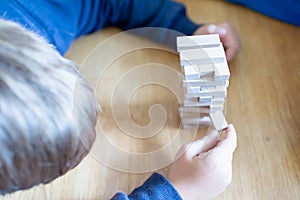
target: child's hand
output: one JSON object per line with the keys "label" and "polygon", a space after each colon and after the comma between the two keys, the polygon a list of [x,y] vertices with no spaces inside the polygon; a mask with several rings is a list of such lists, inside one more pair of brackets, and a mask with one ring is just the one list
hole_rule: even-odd
{"label": "child's hand", "polygon": [[225,138],[221,141],[217,140],[218,135],[217,131],[211,131],[203,138],[186,145],[179,151],[176,157],[177,159],[171,166],[167,177],[184,199],[188,200],[195,199],[207,200],[215,197],[223,191],[224,191],[231,181],[232,177],[232,161],[233,153],[236,147],[237,141],[236,133],[232,124],[227,129]]}
{"label": "child's hand", "polygon": [[238,35],[234,27],[234,26],[229,23],[221,23],[219,24],[210,24],[199,27],[194,33],[194,35],[203,34],[219,34],[220,36],[221,41],[224,46],[226,55],[228,61],[232,60],[241,49],[240,40]]}

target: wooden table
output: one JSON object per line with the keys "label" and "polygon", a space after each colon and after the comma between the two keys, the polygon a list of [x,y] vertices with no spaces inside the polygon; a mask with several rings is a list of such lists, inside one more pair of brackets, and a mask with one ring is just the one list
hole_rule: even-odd
{"label": "wooden table", "polygon": [[[153,80],[167,80],[159,73],[167,73],[161,69],[168,69],[171,74],[180,70],[178,56],[159,45],[131,35],[123,35],[120,40],[105,40],[116,36],[121,30],[110,28],[83,38],[76,41],[66,56],[79,63],[83,63],[82,68],[86,77],[93,85],[97,85],[96,95],[103,107],[103,112],[99,117],[99,122],[97,128],[98,138],[93,150],[81,163],[78,167],[47,185],[41,185],[26,191],[17,192],[0,198],[0,200],[23,199],[107,199],[118,191],[130,192],[144,181],[152,173],[148,171],[158,169],[159,173],[166,174],[167,170],[166,166],[181,145],[205,134],[206,130],[192,131],[178,131],[179,121],[176,96],[167,88],[157,84],[148,84],[134,90],[135,86]],[[225,109],[227,120],[235,125],[238,133],[238,147],[235,153],[233,164],[233,181],[226,191],[216,199],[270,200],[275,199],[300,199],[300,44],[300,28],[280,22],[236,5],[218,1],[180,0],[187,5],[188,15],[198,23],[205,22],[209,23],[227,21],[232,22],[236,27],[241,37],[243,50],[230,64],[231,75]],[[133,122],[141,126],[147,126],[151,121],[148,112],[160,112],[163,106],[162,115],[167,114],[166,121],[162,129],[154,133],[153,130],[134,127],[124,127],[123,122],[127,120],[126,116],[119,113],[122,108],[128,110]],[[126,48],[131,49],[136,45],[141,46],[140,50],[130,51],[120,56],[116,49]],[[160,152],[149,160],[147,156],[143,159],[135,157],[134,153],[142,153],[146,155],[156,151]],[[118,154],[111,143],[130,153]],[[93,52],[89,52],[100,43],[100,47]],[[102,74],[98,75],[104,67],[108,67]],[[122,89],[125,97],[119,96]],[[160,103],[162,107],[152,106]],[[123,171],[139,172],[141,173],[129,173]],[[171,80],[167,84],[177,83]],[[114,114],[121,114],[118,119]],[[117,108],[113,111],[111,105]],[[139,135],[138,130],[144,130]],[[142,67],[144,71],[137,71]]]}

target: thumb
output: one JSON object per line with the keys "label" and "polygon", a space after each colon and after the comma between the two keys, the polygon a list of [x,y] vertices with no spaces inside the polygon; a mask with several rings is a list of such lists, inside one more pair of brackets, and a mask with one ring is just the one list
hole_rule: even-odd
{"label": "thumb", "polygon": [[186,152],[185,153],[187,158],[190,159],[194,158],[196,156],[209,150],[216,145],[216,144],[218,140],[218,132],[214,130],[210,130],[206,136],[202,138],[185,145],[185,148],[184,148]]}
{"label": "thumb", "polygon": [[229,159],[228,158],[232,159],[232,155],[236,148],[237,144],[237,137],[235,129],[233,125],[229,125],[229,126],[227,129],[225,138],[221,141],[218,142],[216,146],[210,153],[209,158],[210,156],[212,160],[213,159],[217,162],[225,161]]}

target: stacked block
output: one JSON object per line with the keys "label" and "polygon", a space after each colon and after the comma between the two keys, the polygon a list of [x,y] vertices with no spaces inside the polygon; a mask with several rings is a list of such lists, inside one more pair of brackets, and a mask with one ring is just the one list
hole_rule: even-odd
{"label": "stacked block", "polygon": [[207,35],[187,36],[177,38],[177,50],[180,56],[180,63],[182,67],[183,76],[182,83],[183,102],[179,106],[179,112],[181,119],[181,124],[183,128],[189,128],[197,126],[207,126],[212,123],[216,130],[223,130],[228,126],[223,113],[224,102],[227,94],[227,88],[229,84],[230,73],[227,62],[223,46],[221,42],[218,34],[211,34]]}

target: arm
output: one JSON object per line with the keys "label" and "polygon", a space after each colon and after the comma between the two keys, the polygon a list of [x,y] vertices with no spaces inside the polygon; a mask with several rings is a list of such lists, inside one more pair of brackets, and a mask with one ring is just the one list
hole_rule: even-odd
{"label": "arm", "polygon": [[116,194],[112,199],[115,200],[143,199],[143,200],[154,199],[158,200],[162,199],[166,200],[170,199],[175,200],[179,199],[196,200],[207,200],[215,197],[223,191],[224,191],[231,181],[232,175],[232,160],[237,141],[236,134],[234,127],[231,124],[228,129],[224,140],[218,140],[218,131],[210,131],[207,136],[184,146],[177,154],[175,162],[171,166],[168,174],[167,179],[158,174],[154,174],[140,187],[136,189],[128,196],[124,193],[121,192]]}

